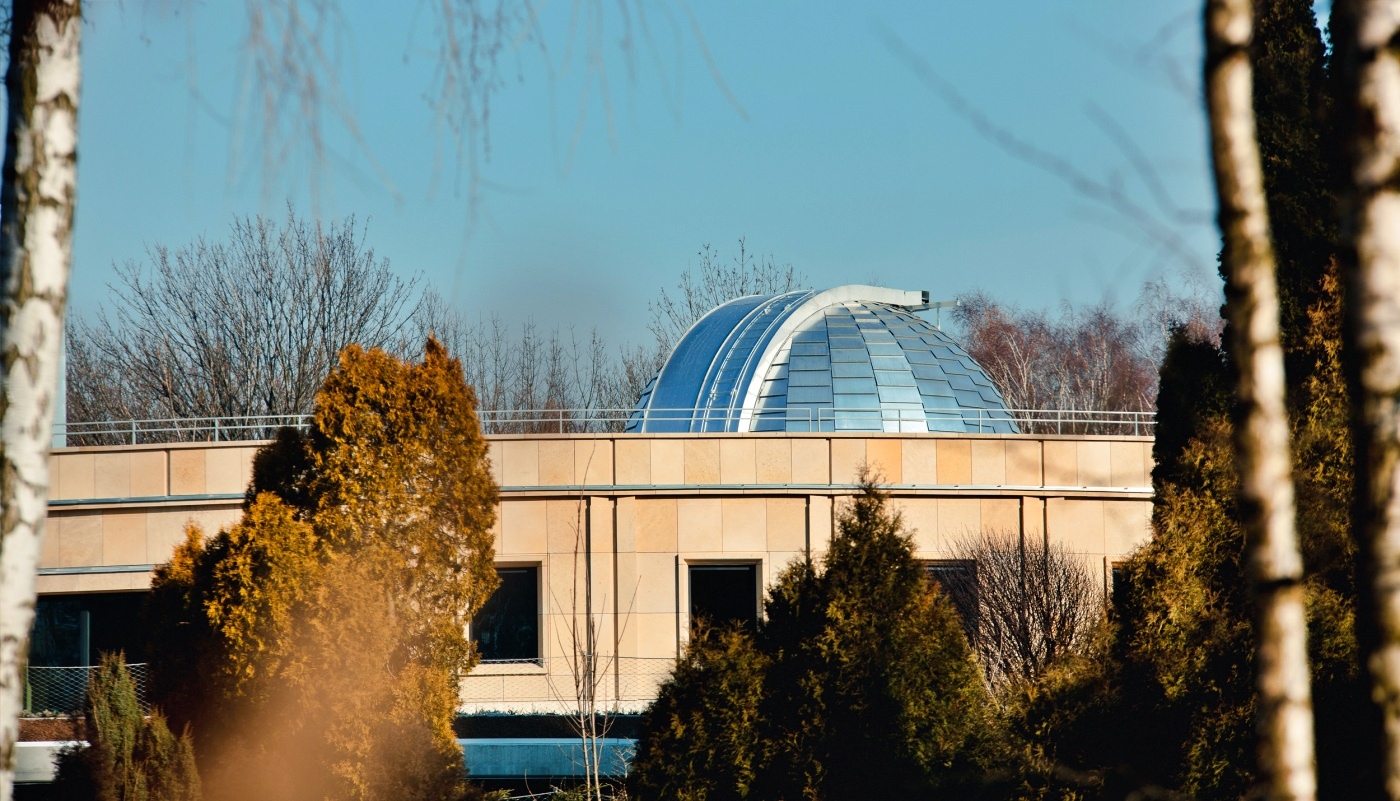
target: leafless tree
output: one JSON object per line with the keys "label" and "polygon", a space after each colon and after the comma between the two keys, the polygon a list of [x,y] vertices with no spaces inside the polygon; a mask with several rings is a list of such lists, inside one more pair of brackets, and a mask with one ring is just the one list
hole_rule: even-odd
{"label": "leafless tree", "polygon": [[695,271],[689,265],[682,274],[674,295],[662,288],[660,298],[649,304],[652,319],[650,328],[655,338],[658,352],[668,355],[690,326],[715,307],[742,296],[776,294],[805,288],[807,279],[790,264],[779,265],[772,255],[761,256],[748,251],[746,239],[741,237],[738,242],[738,253],[727,262],[707,243],[698,252],[699,264]]}
{"label": "leafless tree", "polygon": [[434,292],[427,293],[414,320],[415,337],[432,333],[462,360],[469,383],[476,387],[479,407],[487,412],[482,421],[487,431],[498,433],[617,431],[624,427],[627,414],[689,326],[714,307],[743,295],[779,293],[799,288],[804,280],[791,265],[779,266],[772,257],[755,257],[741,238],[738,255],[726,262],[709,244],[701,248],[699,265],[686,269],[673,293],[662,288],[659,299],[650,304],[654,344],[628,344],[612,350],[594,328],[584,338],[573,330],[543,329],[533,322],[524,322],[515,332],[495,315],[471,321]]}
{"label": "leafless tree", "polygon": [[1101,583],[1095,581],[1082,556],[1070,552],[1060,544],[1047,544],[1043,538],[1027,538],[1017,531],[987,531],[978,536],[968,535],[955,543],[952,550],[953,561],[933,575],[963,614],[965,627],[990,685],[995,688],[1037,680],[1052,664],[1084,648],[1091,628],[1103,613],[1104,599]]}
{"label": "leafless tree", "polygon": [[619,360],[607,385],[607,393],[604,401],[604,405],[620,408],[631,408],[635,405],[648,384],[658,373],[670,354],[657,348],[644,345],[628,345],[619,349]]}
{"label": "leafless tree", "polygon": [[565,619],[555,630],[568,674],[562,682],[556,683],[551,670],[549,682],[559,701],[565,705],[567,721],[580,742],[585,780],[582,790],[586,799],[597,801],[612,796],[617,788],[603,777],[607,755],[607,740],[617,723],[620,697],[609,691],[610,679],[619,679],[618,646],[631,619],[636,597],[636,585],[632,589],[628,607],[613,616],[612,642],[608,642],[609,600],[606,591],[596,593],[587,516],[591,511],[588,499],[576,497],[574,519],[570,524],[574,535],[571,581],[563,598],[551,590],[553,608],[563,611]]}
{"label": "leafless tree", "polygon": [[1239,506],[1246,535],[1243,555],[1254,603],[1259,788],[1267,799],[1315,799],[1317,786],[1302,560],[1295,525],[1295,509],[1275,261],[1255,120],[1250,46],[1253,38],[1253,0],[1208,0],[1205,11],[1205,87],[1219,226],[1223,240],[1222,266],[1226,279],[1226,311],[1231,327],[1231,361],[1236,385],[1235,448],[1240,479]]}
{"label": "leafless tree", "polygon": [[628,410],[634,405],[642,387],[632,388],[636,375],[655,372],[650,353],[640,348],[610,353],[602,336],[594,329],[583,339],[571,329],[542,329],[532,321],[523,322],[515,332],[495,315],[471,322],[435,294],[428,292],[414,322],[420,337],[432,332],[462,361],[468,383],[475,387],[484,428],[491,433],[525,433],[603,431],[621,430]]}
{"label": "leafless tree", "polygon": [[[1107,299],[1085,307],[1065,301],[1056,313],[1004,304],[982,290],[962,295],[952,314],[965,348],[987,372],[1011,409],[1146,412],[1155,410],[1158,372],[1171,330],[1183,326],[1194,339],[1218,343],[1223,324],[1218,312],[1219,302],[1215,291],[1185,272],[1172,282],[1162,279],[1145,283],[1135,304],[1125,309]],[[1045,433],[1122,433],[1114,424],[1030,421],[1022,429]]]}
{"label": "leafless tree", "polygon": [[1362,603],[1358,617],[1363,658],[1384,723],[1382,772],[1388,797],[1400,800],[1400,414],[1400,283],[1400,82],[1400,19],[1393,4],[1371,0],[1346,0],[1333,5],[1332,28],[1343,86],[1342,119],[1347,136],[1348,186],[1342,200],[1342,264],[1348,283],[1349,312],[1344,336],[1355,434],[1355,518]]}
{"label": "leafless tree", "polygon": [[[291,415],[308,412],[317,387],[343,346],[352,342],[406,354],[417,349],[430,333],[461,359],[468,382],[475,387],[486,430],[495,433],[617,431],[670,350],[659,343],[610,348],[595,328],[583,336],[572,329],[544,328],[529,320],[514,328],[495,315],[471,320],[433,291],[418,292],[416,281],[399,279],[365,242],[365,230],[351,219],[325,230],[289,214],[281,226],[262,218],[235,220],[228,243],[197,242],[180,250],[153,247],[146,262],[122,265],[108,305],[92,323],[69,323],[68,419],[81,422]],[[729,292],[781,291],[797,283],[795,271],[753,258],[741,244],[740,257],[728,265],[706,248],[697,274],[687,271],[677,292],[689,309],[733,299]],[[73,444],[131,442],[130,431],[70,428]],[[209,437],[209,431],[178,431],[140,433],[137,438]],[[221,437],[261,437],[268,432],[257,426],[221,433]],[[662,300],[677,315],[682,307],[663,289]]]}
{"label": "leafless tree", "polygon": [[[1032,410],[1091,411],[1151,411],[1155,404],[1157,370],[1148,341],[1153,331],[1140,320],[1121,313],[1108,301],[1083,308],[1064,303],[1058,316],[1002,304],[981,291],[962,296],[953,316],[962,332],[964,346],[988,374],[1010,408]],[[1067,432],[1061,424],[1031,421],[1024,429],[1069,433],[1117,433],[1097,430],[1094,423],[1072,424]]]}
{"label": "leafless tree", "polygon": [[1197,273],[1182,271],[1170,279],[1164,277],[1146,282],[1141,289],[1135,308],[1138,324],[1144,331],[1141,348],[1153,365],[1161,366],[1172,331],[1181,329],[1189,341],[1220,345],[1224,327],[1221,309],[1223,299],[1220,288],[1213,278],[1205,279]]}
{"label": "leafless tree", "polygon": [[[161,244],[150,249],[147,260],[120,265],[109,303],[92,324],[70,324],[68,408],[71,418],[84,421],[282,415],[309,413],[317,389],[333,366],[341,349],[352,342],[369,347],[403,347],[408,322],[418,305],[415,281],[399,279],[365,241],[365,230],[352,219],[326,227],[309,223],[289,213],[281,225],[262,217],[235,219],[226,242],[199,241],[175,251]],[[265,431],[232,432],[233,437],[262,436]]]}

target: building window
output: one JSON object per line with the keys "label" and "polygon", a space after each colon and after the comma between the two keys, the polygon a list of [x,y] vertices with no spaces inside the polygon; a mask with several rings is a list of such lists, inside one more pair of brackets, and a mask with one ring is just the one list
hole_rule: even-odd
{"label": "building window", "polygon": [[1111,565],[1111,577],[1110,600],[1113,607],[1121,608],[1129,603],[1133,588],[1126,562],[1116,562]]}
{"label": "building window", "polygon": [[36,667],[87,666],[97,664],[102,653],[123,653],[127,664],[144,662],[144,637],[141,621],[145,592],[122,592],[39,596],[36,603],[34,626],[30,642],[29,665]]}
{"label": "building window", "polygon": [[758,564],[726,564],[722,565],[693,565],[689,567],[690,613],[692,632],[702,622],[713,629],[722,629],[736,626],[752,632],[757,632],[759,600]]}
{"label": "building window", "polygon": [[938,560],[923,563],[930,582],[951,599],[962,620],[965,631],[971,636],[976,628],[978,605],[978,590],[976,564],[970,560]]}
{"label": "building window", "polygon": [[539,567],[497,567],[500,584],[472,621],[472,634],[484,662],[515,662],[538,661],[540,657],[539,632]]}

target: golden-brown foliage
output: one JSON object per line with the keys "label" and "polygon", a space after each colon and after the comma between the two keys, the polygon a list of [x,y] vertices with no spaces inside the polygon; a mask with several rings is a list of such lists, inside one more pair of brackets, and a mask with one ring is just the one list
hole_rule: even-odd
{"label": "golden-brown foliage", "polygon": [[486,463],[486,446],[475,413],[475,397],[462,378],[461,367],[435,340],[429,339],[422,363],[406,365],[383,351],[348,347],[317,397],[311,430],[307,439],[309,519],[330,548],[380,566],[379,577],[392,598],[412,599],[412,605],[395,611],[399,626],[407,628],[406,644],[417,654],[451,655],[455,670],[465,670],[469,657],[462,631],[470,615],[485,602],[495,585],[491,531],[498,492]]}
{"label": "golden-brown foliage", "polygon": [[221,642],[219,670],[221,684],[237,695],[267,696],[266,680],[255,690],[251,685],[256,681],[276,676],[296,645],[295,617],[301,600],[317,582],[320,565],[317,545],[310,526],[294,517],[296,512],[271,493],[260,494],[237,525],[220,534],[223,556],[212,565],[212,581],[204,601],[204,609]]}
{"label": "golden-brown foliage", "polygon": [[[1229,418],[1221,411],[1209,411],[1193,421],[1191,437],[1157,470],[1152,540],[1123,567],[1124,586],[1116,587],[1114,615],[1097,658],[1086,660],[1032,690],[1012,715],[1014,725],[1043,774],[1051,774],[1039,797],[1113,798],[1148,787],[1171,788],[1201,799],[1241,797],[1254,784],[1254,631],[1242,557],[1244,536],[1235,504],[1237,482]],[[1298,531],[1307,569],[1304,586],[1317,726],[1319,778],[1323,797],[1351,797],[1364,782],[1365,747],[1356,740],[1357,723],[1365,708],[1365,691],[1358,681],[1349,503],[1352,482],[1345,388],[1341,377],[1336,337],[1342,313],[1341,292],[1333,269],[1326,273],[1307,312],[1308,327],[1300,338],[1312,363],[1306,379],[1295,389],[1292,438],[1297,450]]]}
{"label": "golden-brown foliage", "polygon": [[491,478],[470,388],[463,382],[460,365],[429,339],[422,362],[407,364],[381,351],[348,347],[318,395],[310,433],[284,432],[257,457],[250,499],[241,522],[203,544],[195,530],[156,580],[152,609],[155,626],[198,657],[170,658],[167,643],[153,643],[163,662],[159,691],[179,698],[181,719],[194,721],[211,797],[439,799],[463,795],[461,755],[452,732],[459,678],[476,660],[464,624],[495,588],[492,542],[497,487]]}

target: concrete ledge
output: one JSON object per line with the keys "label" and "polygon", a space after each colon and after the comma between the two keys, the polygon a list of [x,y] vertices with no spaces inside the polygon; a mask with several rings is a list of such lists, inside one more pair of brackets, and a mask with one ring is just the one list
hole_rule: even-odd
{"label": "concrete ledge", "polygon": [[55,760],[61,750],[72,745],[87,745],[83,741],[23,741],[16,744],[15,759],[15,783],[46,783],[54,781],[56,771]]}

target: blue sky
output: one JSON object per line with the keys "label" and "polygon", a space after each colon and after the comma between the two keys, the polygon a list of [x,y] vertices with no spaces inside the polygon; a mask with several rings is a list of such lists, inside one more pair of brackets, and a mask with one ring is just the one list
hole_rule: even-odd
{"label": "blue sky", "polygon": [[[142,257],[146,246],[222,237],[233,214],[282,213],[288,200],[302,213],[369,220],[369,242],[404,275],[420,274],[468,315],[497,312],[508,321],[596,327],[612,342],[644,339],[648,300],[672,284],[705,242],[732,254],[737,239],[803,271],[815,286],[871,281],[949,297],[977,287],[1022,306],[1135,297],[1144,279],[1212,275],[1216,250],[1199,93],[1198,1],[1000,0],[993,2],[694,2],[689,6],[740,113],[713,79],[693,35],[656,35],[661,67],[638,45],[632,78],[616,41],[621,31],[614,4],[607,4],[604,39],[613,136],[596,90],[581,104],[587,74],[577,44],[569,60],[569,14],[591,2],[540,3],[546,57],[531,42],[507,53],[507,79],[497,97],[475,226],[450,147],[442,154],[428,96],[434,75],[433,27],[427,4],[343,2],[337,41],[345,102],[364,134],[361,148],[338,128],[328,130],[331,156],[319,165],[295,155],[264,181],[255,130],[238,109],[246,19],[239,3],[169,4],[90,0],[85,34],[73,310],[83,316],[103,301],[113,262]],[[1108,118],[1152,167],[1172,203],[1203,218],[1168,226],[1187,254],[1169,254],[1061,180],[1008,155],[953,112],[886,43],[880,30],[890,32],[998,125],[1151,209],[1159,208],[1122,148],[1095,118]],[[686,5],[648,3],[656,30],[668,9],[683,20]],[[580,106],[587,110],[572,158],[567,159]]]}

